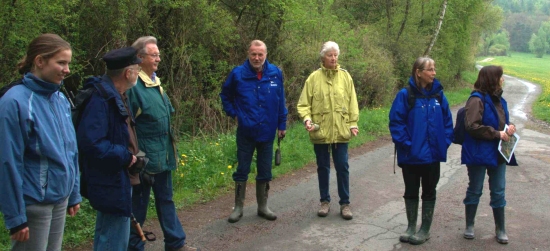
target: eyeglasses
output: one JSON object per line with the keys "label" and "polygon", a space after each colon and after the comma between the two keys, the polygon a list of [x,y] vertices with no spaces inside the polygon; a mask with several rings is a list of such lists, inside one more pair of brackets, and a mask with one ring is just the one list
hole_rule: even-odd
{"label": "eyeglasses", "polygon": [[151,56],[153,58],[160,58],[161,53],[160,55],[160,53],[154,54],[142,53],[145,55]]}
{"label": "eyeglasses", "polygon": [[434,72],[437,70],[435,68],[431,68],[429,69],[422,69],[422,71],[425,71]]}

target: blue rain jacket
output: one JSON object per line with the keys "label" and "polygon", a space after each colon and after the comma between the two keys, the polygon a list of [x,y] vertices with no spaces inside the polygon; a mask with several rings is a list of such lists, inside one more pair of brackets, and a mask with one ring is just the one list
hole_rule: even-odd
{"label": "blue rain jacket", "polygon": [[223,85],[220,95],[225,113],[232,118],[237,117],[238,121],[238,128],[245,136],[253,139],[259,142],[268,142],[274,140],[276,130],[286,130],[287,112],[283,82],[284,82],[281,70],[266,60],[264,64],[262,77],[259,81],[256,71],[252,67],[247,59],[242,65],[234,68]]}
{"label": "blue rain jacket", "polygon": [[30,73],[24,75],[23,84],[12,87],[0,100],[0,161],[0,208],[4,218],[6,227],[10,230],[27,222],[26,211],[26,206],[34,204],[58,204],[63,202],[68,198],[70,206],[80,203],[82,199],[79,193],[79,175],[77,141],[71,118],[71,111],[69,103],[65,96],[59,91],[60,85],[46,82],[36,77]]}
{"label": "blue rain jacket", "polygon": [[[104,213],[127,217],[131,215],[131,186],[127,167],[132,159],[132,153],[128,150],[129,138],[128,126],[126,122],[127,117],[131,115],[126,108],[120,95],[116,90],[113,83],[109,77],[105,75],[101,77],[90,77],[84,85],[93,85],[98,91],[93,93],[88,103],[82,112],[77,131],[77,137],[82,159],[81,163],[83,167],[82,174],[83,185],[87,186],[87,196],[93,208]],[[107,99],[103,98],[96,86],[101,84],[107,93]]]}
{"label": "blue rain jacket", "polygon": [[401,168],[404,165],[417,165],[430,164],[436,162],[446,162],[447,150],[452,142],[453,136],[453,129],[452,114],[440,83],[436,78],[434,80],[430,91],[424,90],[420,93],[411,77],[409,81],[410,88],[416,95],[431,96],[439,93],[441,97],[441,105],[437,97],[427,98],[416,98],[414,106],[409,111],[408,106],[408,94],[406,89],[404,88],[398,92],[393,102],[389,115],[389,127],[392,137],[392,139],[396,146],[398,163]]}

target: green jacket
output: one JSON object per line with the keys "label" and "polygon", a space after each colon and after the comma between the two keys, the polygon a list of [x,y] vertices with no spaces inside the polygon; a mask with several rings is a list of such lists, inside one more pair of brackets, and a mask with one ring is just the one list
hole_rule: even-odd
{"label": "green jacket", "polygon": [[128,99],[128,104],[135,118],[136,126],[135,128],[138,140],[139,149],[146,153],[146,157],[150,159],[145,170],[150,173],[158,173],[169,170],[173,170],[176,168],[177,158],[175,143],[170,125],[171,118],[171,114],[175,111],[170,102],[169,98],[160,85],[160,80],[157,76],[154,81],[141,70],[136,86],[126,92]]}
{"label": "green jacket", "polygon": [[351,135],[350,129],[357,128],[357,124],[359,116],[359,109],[353,81],[349,73],[338,65],[335,70],[327,69],[323,67],[311,73],[306,81],[297,106],[298,114],[304,121],[309,120],[318,125],[320,129],[309,132],[311,142],[315,144],[321,144],[342,143],[349,142]]}

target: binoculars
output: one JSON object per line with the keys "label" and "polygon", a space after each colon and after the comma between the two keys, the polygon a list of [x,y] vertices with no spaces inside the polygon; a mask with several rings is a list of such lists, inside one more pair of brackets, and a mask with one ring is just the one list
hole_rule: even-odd
{"label": "binoculars", "polygon": [[137,174],[142,172],[145,168],[149,160],[149,158],[139,156],[134,164],[130,166],[129,170],[130,174]]}

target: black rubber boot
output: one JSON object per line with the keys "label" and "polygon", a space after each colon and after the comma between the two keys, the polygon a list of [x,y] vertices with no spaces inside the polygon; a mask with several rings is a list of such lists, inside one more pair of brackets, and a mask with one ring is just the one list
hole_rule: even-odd
{"label": "black rubber boot", "polygon": [[466,227],[464,233],[464,238],[469,239],[474,239],[474,228],[475,218],[477,210],[478,204],[472,204],[468,205],[465,205],[465,213]]}
{"label": "black rubber boot", "polygon": [[257,181],[256,186],[256,196],[258,205],[258,209],[257,212],[259,216],[264,218],[268,220],[276,220],[277,216],[267,207],[268,194],[269,188],[269,182],[265,181]]}
{"label": "black rubber boot", "polygon": [[432,222],[435,204],[435,201],[423,201],[422,204],[422,223],[420,228],[419,231],[409,238],[409,243],[416,245],[422,244],[427,241],[430,237],[430,230]]}
{"label": "black rubber boot", "polygon": [[406,212],[408,223],[408,227],[405,233],[406,234],[401,235],[399,240],[402,242],[409,242],[409,238],[413,235],[415,234],[416,230],[418,211],[419,200],[417,199],[405,199]]}
{"label": "black rubber boot", "polygon": [[499,208],[493,208],[493,212],[495,223],[495,231],[497,242],[501,244],[508,244],[508,237],[506,233],[505,226],[505,209],[506,208],[503,207]]}
{"label": "black rubber boot", "polygon": [[234,209],[232,213],[228,218],[228,222],[233,223],[237,222],[242,218],[243,214],[243,210],[246,191],[246,181],[242,182],[235,182],[235,204]]}

